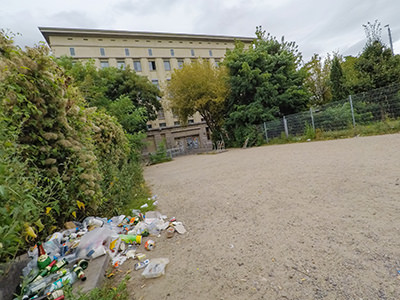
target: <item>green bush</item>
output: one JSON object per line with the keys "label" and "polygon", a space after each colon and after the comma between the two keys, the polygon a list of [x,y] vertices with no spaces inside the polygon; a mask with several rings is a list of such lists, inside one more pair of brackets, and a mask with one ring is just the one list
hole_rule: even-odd
{"label": "green bush", "polygon": [[156,164],[164,162],[171,161],[171,159],[167,154],[165,143],[165,140],[158,145],[157,150],[154,154],[149,154],[149,160],[150,164]]}
{"label": "green bush", "polygon": [[72,219],[82,220],[85,216],[101,213],[108,217],[123,211],[128,205],[134,208],[145,199],[148,193],[144,184],[140,162],[140,150],[142,134],[133,133],[126,135],[122,127],[115,118],[93,107],[89,108],[78,90],[49,55],[47,47],[40,46],[23,51],[13,45],[12,39],[0,33],[0,201],[0,262],[13,257],[27,246],[45,238],[50,232]]}
{"label": "green bush", "polygon": [[130,278],[127,276],[115,287],[111,286],[110,282],[106,282],[102,287],[93,289],[89,293],[73,292],[71,287],[65,288],[65,295],[66,299],[73,300],[126,300],[130,299],[129,294],[127,288],[127,282]]}
{"label": "green bush", "polygon": [[316,138],[316,134],[314,129],[310,124],[306,122],[305,125],[305,130],[304,134],[306,139],[310,139],[312,140]]}

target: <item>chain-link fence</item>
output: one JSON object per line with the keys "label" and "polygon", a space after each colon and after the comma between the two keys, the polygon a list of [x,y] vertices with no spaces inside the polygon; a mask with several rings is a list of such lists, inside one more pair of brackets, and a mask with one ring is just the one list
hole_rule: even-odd
{"label": "chain-link fence", "polygon": [[346,99],[339,101],[316,107],[312,107],[307,111],[285,116],[282,119],[266,122],[259,126],[263,133],[264,138],[267,142],[272,138],[305,135],[308,130],[314,130],[319,129],[323,131],[333,131],[354,128],[358,125],[365,125],[384,120],[388,118],[392,119],[396,119],[400,117],[400,84],[390,86],[355,95],[351,95]]}

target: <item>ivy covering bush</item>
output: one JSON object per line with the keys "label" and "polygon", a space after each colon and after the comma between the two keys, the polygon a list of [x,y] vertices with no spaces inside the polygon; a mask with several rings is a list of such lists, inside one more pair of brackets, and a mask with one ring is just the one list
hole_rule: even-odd
{"label": "ivy covering bush", "polygon": [[133,205],[136,198],[146,195],[139,158],[140,134],[127,136],[115,117],[110,116],[94,107],[88,108],[87,103],[77,88],[73,86],[72,81],[49,55],[49,49],[44,46],[28,48],[24,51],[13,45],[13,39],[0,32],[0,201],[0,262],[14,256],[28,244],[32,244],[45,237],[66,221],[75,219],[80,220],[86,216],[101,213],[106,217],[120,212],[129,205]]}

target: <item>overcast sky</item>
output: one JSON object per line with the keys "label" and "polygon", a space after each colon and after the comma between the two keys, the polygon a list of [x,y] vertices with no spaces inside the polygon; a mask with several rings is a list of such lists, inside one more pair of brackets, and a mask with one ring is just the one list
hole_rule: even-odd
{"label": "overcast sky", "polygon": [[[38,26],[57,27],[123,30],[224,35],[245,36],[253,37],[256,26],[261,25],[266,31],[279,38],[284,35],[286,40],[296,42],[306,62],[315,52],[323,56],[334,51],[344,55],[358,55],[364,46],[366,39],[362,25],[377,19],[384,25],[390,24],[395,53],[400,53],[400,0],[336,0],[332,1],[316,0],[168,0],[22,0],[0,0],[0,27],[22,35],[16,38],[16,43],[22,47],[36,44],[44,39],[38,30]],[[382,29],[382,40],[389,45],[387,28]]]}

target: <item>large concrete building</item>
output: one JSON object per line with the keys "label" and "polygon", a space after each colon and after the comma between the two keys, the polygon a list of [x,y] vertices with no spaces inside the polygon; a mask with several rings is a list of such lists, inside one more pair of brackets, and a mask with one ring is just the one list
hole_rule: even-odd
{"label": "large concrete building", "polygon": [[[245,37],[219,36],[207,35],[124,31],[40,27],[39,29],[56,57],[65,55],[70,56],[77,60],[83,60],[94,59],[96,66],[100,68],[109,67],[125,68],[128,66],[139,74],[145,76],[162,90],[170,78],[174,69],[179,68],[195,59],[201,58],[208,60],[213,64],[218,64],[224,57],[226,50],[234,47],[235,40],[240,40],[248,46],[255,38]],[[147,142],[147,152],[154,152],[160,142],[165,141],[168,149],[174,149],[180,151],[199,151],[212,148],[209,131],[204,121],[198,113],[189,118],[187,127],[181,126],[177,117],[169,110],[165,99],[160,99],[164,109],[159,111],[157,120],[148,122]]]}

